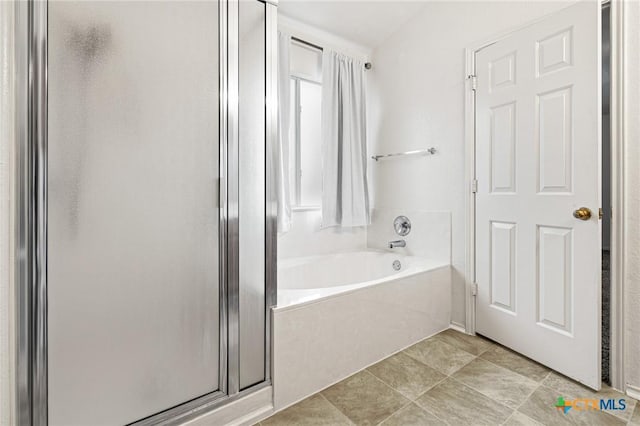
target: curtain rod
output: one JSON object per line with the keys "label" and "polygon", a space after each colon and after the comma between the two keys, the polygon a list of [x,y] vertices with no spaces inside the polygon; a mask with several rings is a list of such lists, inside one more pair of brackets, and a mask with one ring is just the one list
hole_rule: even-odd
{"label": "curtain rod", "polygon": [[[323,47],[317,45],[307,41],[294,36],[290,36],[292,40],[305,45],[314,49],[321,51],[323,51]],[[372,68],[372,64],[370,62],[366,62],[364,65],[365,69],[369,70],[370,69]]]}
{"label": "curtain rod", "polygon": [[294,36],[291,37],[292,40],[305,45],[309,47],[313,48],[317,50],[323,51],[323,47],[317,45],[307,41]]}

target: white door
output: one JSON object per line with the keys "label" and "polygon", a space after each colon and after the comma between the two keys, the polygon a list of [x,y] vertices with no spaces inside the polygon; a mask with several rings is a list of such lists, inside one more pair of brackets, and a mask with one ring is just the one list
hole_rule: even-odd
{"label": "white door", "polygon": [[[477,332],[595,389],[600,388],[600,304],[601,242],[598,212],[600,205],[600,2],[581,2],[505,37],[476,53],[476,169],[478,184],[476,203]],[[591,218],[574,218],[574,212],[581,207],[591,210]]]}

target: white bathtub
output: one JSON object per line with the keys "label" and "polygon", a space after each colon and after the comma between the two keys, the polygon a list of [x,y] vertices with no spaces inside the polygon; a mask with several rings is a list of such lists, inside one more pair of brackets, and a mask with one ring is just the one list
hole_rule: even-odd
{"label": "white bathtub", "polygon": [[[283,260],[278,263],[278,308],[300,304],[369,286],[377,285],[391,281],[400,279],[438,268],[448,266],[448,264],[414,256],[405,256],[390,252],[371,251],[344,253],[331,255],[302,257]],[[393,269],[396,261],[400,263],[395,265],[401,269]]]}
{"label": "white bathtub", "polygon": [[[450,321],[451,274],[449,263],[382,251],[364,251],[330,255],[288,259],[278,263],[278,305],[273,311],[273,362],[274,408],[280,410],[400,350],[449,327]],[[395,260],[400,261],[400,269],[396,271],[392,266]]]}

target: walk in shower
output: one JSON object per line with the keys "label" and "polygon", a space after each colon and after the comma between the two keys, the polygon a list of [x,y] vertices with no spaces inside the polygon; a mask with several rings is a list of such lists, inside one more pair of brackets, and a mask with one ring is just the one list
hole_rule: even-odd
{"label": "walk in shower", "polygon": [[19,284],[18,423],[23,425],[152,424],[182,422],[270,384],[269,308],[275,304],[275,216],[271,178],[271,143],[275,130],[275,5],[259,1],[207,1],[20,1],[16,35],[21,42],[18,63],[19,191],[18,271]]}

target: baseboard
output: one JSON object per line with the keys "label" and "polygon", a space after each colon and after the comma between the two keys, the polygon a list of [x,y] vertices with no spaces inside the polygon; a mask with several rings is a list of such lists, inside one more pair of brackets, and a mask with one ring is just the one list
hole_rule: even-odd
{"label": "baseboard", "polygon": [[269,417],[274,414],[274,409],[273,404],[259,409],[252,412],[232,423],[229,425],[236,426],[250,426],[255,425],[261,421]]}
{"label": "baseboard", "polygon": [[465,326],[459,323],[452,321],[451,320],[450,327],[450,328],[465,334],[467,333],[466,330]]}
{"label": "baseboard", "polygon": [[637,400],[640,400],[640,387],[638,387],[628,384],[626,384],[626,394],[631,397]]}
{"label": "baseboard", "polygon": [[183,424],[183,426],[239,425],[253,425],[269,416],[273,413],[273,390],[272,386],[267,386],[263,388],[238,399]]}

